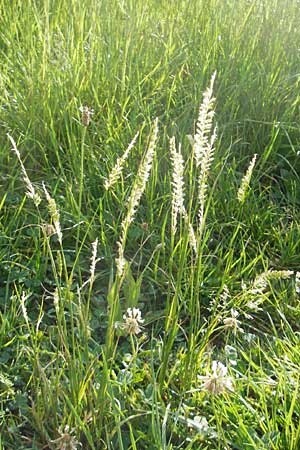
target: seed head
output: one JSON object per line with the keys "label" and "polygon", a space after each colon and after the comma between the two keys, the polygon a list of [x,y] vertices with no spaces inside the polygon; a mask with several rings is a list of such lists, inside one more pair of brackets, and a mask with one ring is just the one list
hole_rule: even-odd
{"label": "seed head", "polygon": [[95,279],[95,272],[97,261],[97,254],[98,238],[96,238],[96,239],[92,244],[92,253],[90,269],[90,285],[92,285]]}
{"label": "seed head", "polygon": [[41,198],[37,191],[36,191],[27,174],[27,172],[23,163],[21,157],[20,153],[13,138],[8,134],[7,133],[8,138],[9,138],[12,145],[13,150],[16,154],[20,164],[22,173],[23,175],[23,180],[27,188],[27,190],[26,194],[28,198],[32,199],[32,200],[37,208],[41,202]]}
{"label": "seed head", "polygon": [[154,122],[152,131],[146,153],[140,164],[137,175],[128,200],[128,208],[127,213],[121,225],[122,231],[118,244],[119,251],[116,260],[118,275],[121,277],[123,273],[125,265],[124,252],[128,229],[133,220],[136,210],[146,186],[147,181],[150,175],[153,160],[155,153],[156,143],[158,135],[158,119],[156,118]]}
{"label": "seed head", "polygon": [[245,199],[247,191],[249,187],[253,171],[257,156],[257,154],[254,154],[246,173],[242,180],[240,187],[237,194],[238,199],[240,203],[243,203]]}
{"label": "seed head", "polygon": [[59,241],[61,245],[62,243],[62,233],[60,223],[60,215],[55,200],[51,197],[46,188],[45,184],[43,182],[43,187],[48,204],[48,207],[49,213],[53,222],[55,231]]}
{"label": "seed head", "polygon": [[177,223],[177,216],[185,214],[184,199],[184,180],[183,176],[184,172],[184,163],[180,147],[176,149],[175,139],[173,136],[170,141],[170,150],[172,165],[172,227],[172,231],[174,235],[176,233]]}
{"label": "seed head", "polygon": [[86,127],[90,124],[91,118],[91,117],[94,113],[94,111],[93,109],[88,107],[89,106],[81,106],[79,109],[79,110],[81,113],[81,119],[82,125]]}
{"label": "seed head", "polygon": [[300,294],[300,272],[298,271],[296,272],[295,281],[295,292],[298,294]]}
{"label": "seed head", "polygon": [[106,190],[108,190],[117,182],[119,178],[122,173],[124,165],[128,157],[131,150],[134,146],[136,142],[139,132],[137,132],[124,153],[121,157],[117,159],[116,163],[109,175],[108,179],[105,180],[104,186]]}

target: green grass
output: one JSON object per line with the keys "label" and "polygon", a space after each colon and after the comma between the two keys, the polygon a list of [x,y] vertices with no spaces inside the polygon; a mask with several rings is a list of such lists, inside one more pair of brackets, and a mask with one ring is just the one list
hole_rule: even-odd
{"label": "green grass", "polygon": [[[299,282],[295,276],[300,267],[300,205],[299,160],[300,145],[299,4],[297,0],[193,0],[189,1],[127,0],[0,0],[0,450],[48,449],[89,449],[128,450],[223,449],[296,450],[300,448],[299,329]],[[208,173],[203,232],[197,232],[198,197],[197,184],[199,172],[193,164],[194,151],[186,135],[194,133],[202,96],[215,70],[215,121],[218,125],[214,160]],[[185,208],[197,237],[197,256],[190,245],[187,222],[179,217],[176,235],[172,229],[172,167],[168,140],[174,135],[184,157]],[[122,275],[116,269],[120,238],[140,165],[150,143],[156,116],[159,130],[151,173],[133,219],[122,242],[126,264]],[[228,369],[235,390],[212,395],[203,385],[214,360],[221,361]],[[110,191],[104,188],[106,178],[138,130],[139,134],[119,180]],[[144,321],[141,334],[126,336],[123,317],[128,307],[140,308]],[[27,195],[21,167],[7,134],[14,138],[29,178],[43,199],[37,208]],[[59,210],[63,240],[46,232],[55,217],[48,207],[42,182]],[[236,199],[240,183],[255,152],[258,156],[243,205]],[[88,128],[82,125],[79,107],[85,105],[95,110]],[[92,244],[98,238],[95,280],[90,279]],[[257,290],[255,279],[271,269],[265,288]],[[237,311],[238,330],[224,324]],[[278,271],[295,271],[287,279]]]}

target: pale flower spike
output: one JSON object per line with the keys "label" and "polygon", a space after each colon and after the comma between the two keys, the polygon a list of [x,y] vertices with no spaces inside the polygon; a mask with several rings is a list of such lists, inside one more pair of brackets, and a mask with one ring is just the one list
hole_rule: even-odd
{"label": "pale flower spike", "polygon": [[254,154],[246,173],[243,178],[239,189],[237,195],[237,197],[240,203],[243,203],[245,199],[248,188],[249,188],[250,182],[255,164],[257,156],[257,154]]}
{"label": "pale flower spike", "polygon": [[98,238],[96,238],[96,239],[92,244],[92,253],[90,269],[90,285],[92,286],[95,279],[95,274],[97,259],[97,252],[98,242]]}
{"label": "pale flower spike", "polygon": [[41,202],[41,198],[39,194],[36,191],[28,176],[25,168],[21,158],[20,153],[13,138],[8,133],[7,135],[11,142],[13,150],[16,154],[20,164],[23,175],[23,181],[25,182],[27,189],[26,195],[29,198],[33,201],[36,207],[38,207]]}
{"label": "pale flower spike", "polygon": [[131,150],[134,146],[137,140],[139,133],[140,132],[137,132],[132,140],[124,153],[121,157],[117,159],[116,163],[109,175],[108,179],[105,180],[104,185],[105,189],[108,190],[117,182],[119,178],[122,173],[124,165],[129,155]]}
{"label": "pale flower spike", "polygon": [[53,302],[57,316],[59,315],[60,305],[59,292],[57,287],[56,287],[53,294]]}
{"label": "pale flower spike", "polygon": [[180,147],[177,152],[175,142],[175,137],[170,138],[170,151],[172,164],[173,168],[172,175],[172,231],[174,235],[176,233],[177,223],[177,218],[178,214],[182,215],[185,213],[184,200],[184,180],[183,176],[184,172],[184,163]]}
{"label": "pale flower spike", "polygon": [[194,154],[195,158],[196,166],[199,167],[205,154],[207,153],[207,148],[211,146],[209,142],[212,131],[214,113],[215,98],[213,96],[213,89],[214,83],[216,76],[216,70],[212,76],[209,87],[205,91],[203,96],[203,100],[199,110],[199,114],[196,126],[196,132],[194,138]]}
{"label": "pale flower spike", "polygon": [[197,256],[198,252],[196,235],[195,234],[194,229],[188,218],[187,214],[185,214],[185,217],[184,217],[187,224],[188,225],[189,239],[190,244],[194,251],[196,256]]}
{"label": "pale flower spike", "polygon": [[175,139],[173,136],[170,140],[170,151],[173,171],[172,172],[172,229],[172,233],[175,234],[177,229],[177,219],[178,215],[182,216],[188,228],[189,240],[191,246],[197,255],[197,242],[194,230],[192,224],[191,224],[186,210],[184,204],[184,162],[181,151],[180,145],[177,151],[175,143]]}
{"label": "pale flower spike", "polygon": [[[208,176],[214,155],[214,146],[217,135],[216,126],[213,130],[213,120],[215,113],[214,109],[215,105],[215,99],[213,96],[213,87],[216,76],[216,72],[214,72],[211,79],[209,86],[204,93],[202,103],[199,110],[199,114],[196,126],[196,131],[193,142],[194,155],[196,166],[200,170],[198,180],[198,196],[199,202],[198,221],[200,234],[202,233],[204,225],[204,208],[207,191],[207,182]],[[189,138],[190,142],[193,141]]]}
{"label": "pale flower spike", "polygon": [[45,185],[43,181],[43,187],[48,204],[48,210],[54,225],[55,231],[57,235],[59,243],[62,244],[62,233],[60,223],[60,215],[55,201],[50,195],[47,190]]}
{"label": "pale flower spike", "polygon": [[124,250],[122,245],[121,242],[117,242],[118,250],[118,256],[116,259],[117,275],[121,278],[124,272],[126,261],[124,257]]}
{"label": "pale flower spike", "polygon": [[127,233],[129,227],[133,220],[136,210],[146,186],[147,181],[149,177],[155,152],[156,143],[158,135],[158,118],[156,118],[154,122],[152,131],[146,153],[139,167],[137,175],[128,200],[128,207],[127,214],[121,225],[122,229],[121,237],[118,243],[118,255],[116,259],[117,271],[120,278],[123,274],[125,265],[124,251],[126,243]]}
{"label": "pale flower spike", "polygon": [[26,306],[25,303],[28,297],[28,295],[27,297],[24,291],[22,292],[21,301],[21,307],[23,316],[25,321],[27,325],[28,327],[29,325],[29,319]]}
{"label": "pale flower spike", "polygon": [[200,171],[198,181],[198,188],[199,210],[198,214],[199,224],[199,228],[201,234],[204,224],[204,207],[206,198],[207,190],[207,182],[208,176],[211,166],[213,160],[214,150],[214,145],[217,135],[216,130],[216,126],[210,140],[210,141],[207,145],[206,150],[203,155],[200,165]]}
{"label": "pale flower spike", "polygon": [[295,290],[296,294],[300,294],[300,272],[298,271],[296,272],[295,281]]}
{"label": "pale flower spike", "polygon": [[268,285],[268,282],[274,280],[287,279],[291,277],[294,273],[293,271],[289,270],[278,270],[280,271],[270,269],[257,276],[254,281],[250,293],[253,295],[259,295],[263,293],[266,289]]}

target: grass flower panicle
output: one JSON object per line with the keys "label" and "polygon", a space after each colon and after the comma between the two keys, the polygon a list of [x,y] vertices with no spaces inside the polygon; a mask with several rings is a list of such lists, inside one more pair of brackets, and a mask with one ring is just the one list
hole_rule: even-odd
{"label": "grass flower panicle", "polygon": [[60,222],[60,215],[55,201],[50,195],[46,188],[45,184],[43,182],[43,188],[48,203],[48,207],[49,213],[53,222],[56,234],[57,234],[58,240],[62,245],[62,234]]}
{"label": "grass flower panicle", "polygon": [[196,165],[198,167],[200,167],[205,156],[210,150],[212,146],[212,141],[210,137],[212,132],[213,119],[215,114],[214,110],[215,100],[213,96],[213,89],[214,83],[216,76],[216,70],[212,75],[209,87],[205,91],[203,96],[203,100],[199,110],[199,114],[196,126],[196,132],[194,138],[194,153]]}
{"label": "grass flower panicle", "polygon": [[263,293],[267,287],[269,282],[273,280],[277,280],[290,278],[294,273],[293,271],[289,270],[283,270],[279,271],[275,270],[268,270],[257,276],[253,283],[251,291],[251,294],[255,294],[254,295]]}
{"label": "grass flower panicle", "polygon": [[56,287],[53,293],[53,302],[57,316],[59,314],[60,306],[59,292],[57,287]]}
{"label": "grass flower panicle", "polygon": [[28,297],[25,293],[26,292],[22,292],[21,299],[21,307],[23,316],[25,321],[27,325],[28,327],[29,325],[29,319],[26,306],[25,303]]}
{"label": "grass flower panicle", "polygon": [[300,294],[300,272],[298,271],[296,272],[295,281],[295,290],[296,294]]}
{"label": "grass flower panicle", "polygon": [[56,233],[55,229],[53,225],[48,223],[44,223],[42,226],[42,229],[46,236],[50,237],[51,236]]}
{"label": "grass flower panicle", "polygon": [[218,394],[222,393],[227,390],[234,391],[232,377],[227,376],[228,368],[219,361],[212,361],[211,371],[205,376],[199,377],[203,382],[202,389],[203,389],[213,394]]}
{"label": "grass flower panicle", "polygon": [[173,136],[170,140],[170,150],[172,165],[172,216],[171,225],[173,234],[175,234],[177,229],[177,221],[178,215],[182,216],[188,228],[189,241],[191,246],[197,255],[197,241],[193,227],[189,219],[186,209],[184,205],[184,162],[183,158],[180,145],[177,151],[175,143],[175,139]]}
{"label": "grass flower panicle", "polygon": [[98,238],[96,238],[96,239],[92,244],[92,254],[90,268],[90,284],[92,285],[95,279],[95,274],[97,259],[97,252],[98,242]]}
{"label": "grass flower panicle", "polygon": [[20,164],[22,173],[23,173],[23,180],[26,185],[27,189],[26,195],[29,198],[33,201],[36,207],[38,207],[41,202],[41,198],[37,191],[36,191],[27,174],[27,172],[23,163],[21,157],[20,153],[13,138],[8,134],[7,133],[8,138],[9,138],[12,145],[13,150],[16,154]]}
{"label": "grass flower panicle", "polygon": [[105,180],[104,185],[105,189],[108,190],[117,182],[119,178],[122,173],[124,165],[129,155],[131,150],[134,146],[137,140],[139,133],[140,132],[137,132],[124,153],[120,158],[118,158],[115,165],[111,171],[109,175],[108,179]]}
{"label": "grass flower panicle", "polygon": [[255,164],[257,156],[257,154],[254,154],[246,173],[242,180],[240,187],[237,194],[238,199],[240,203],[243,203],[245,199],[248,188],[249,188],[250,182]]}
{"label": "grass flower panicle", "polygon": [[210,141],[207,145],[202,157],[200,164],[200,171],[198,179],[198,193],[199,207],[198,216],[200,234],[202,232],[204,224],[204,208],[207,192],[207,180],[214,154],[214,144],[217,136],[216,132],[216,128],[215,128]]}
{"label": "grass flower panicle", "polygon": [[122,231],[120,239],[118,243],[118,255],[116,259],[117,270],[120,277],[122,276],[125,267],[124,250],[126,242],[128,228],[132,222],[138,205],[146,186],[147,181],[149,177],[155,152],[156,143],[158,135],[158,118],[156,118],[154,122],[153,129],[145,156],[140,164],[136,178],[129,197],[127,214],[121,225]]}
{"label": "grass flower panicle", "polygon": [[177,223],[177,218],[178,214],[185,215],[184,198],[184,161],[182,156],[180,146],[178,150],[176,150],[175,137],[170,138],[170,150],[172,165],[172,226],[172,230],[174,235],[176,233]]}
{"label": "grass flower panicle", "polygon": [[138,308],[127,308],[127,313],[123,315],[124,322],[121,326],[122,330],[126,333],[130,335],[135,335],[139,334],[142,330],[143,329],[139,326],[144,323],[144,320],[142,319],[141,312]]}
{"label": "grass flower panicle", "polygon": [[[199,230],[201,235],[204,224],[204,207],[207,191],[207,179],[214,156],[214,146],[217,135],[216,126],[213,130],[213,124],[215,99],[213,96],[213,87],[216,76],[216,72],[214,72],[211,78],[210,84],[204,93],[202,103],[199,110],[199,114],[196,126],[196,131],[193,142],[194,155],[196,166],[200,170],[198,180],[198,191],[199,209],[198,214]],[[189,138],[190,142],[193,141]]]}
{"label": "grass flower panicle", "polygon": [[186,223],[188,227],[189,242],[194,252],[196,256],[198,252],[197,244],[197,240],[195,232],[193,227],[189,219],[187,214],[185,214],[184,218]]}
{"label": "grass flower panicle", "polygon": [[123,247],[121,242],[117,242],[118,250],[118,255],[115,261],[116,261],[117,273],[120,278],[123,275],[126,264],[126,261],[124,255],[124,247]]}
{"label": "grass flower panicle", "polygon": [[224,283],[223,289],[220,296],[220,303],[224,308],[228,302],[231,296],[228,286],[225,284]]}
{"label": "grass flower panicle", "polygon": [[155,152],[155,148],[158,134],[158,118],[154,122],[153,129],[147,151],[143,160],[140,165],[135,182],[130,195],[128,209],[128,213],[126,219],[126,221],[129,225],[133,220],[136,208],[145,189],[147,181],[149,177]]}

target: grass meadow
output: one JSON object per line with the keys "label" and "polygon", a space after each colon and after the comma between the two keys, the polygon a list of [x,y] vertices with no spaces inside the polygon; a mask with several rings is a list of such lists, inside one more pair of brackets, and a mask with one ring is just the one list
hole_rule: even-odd
{"label": "grass meadow", "polygon": [[293,0],[0,0],[0,450],[180,450],[300,450],[300,215],[300,27],[300,2]]}

